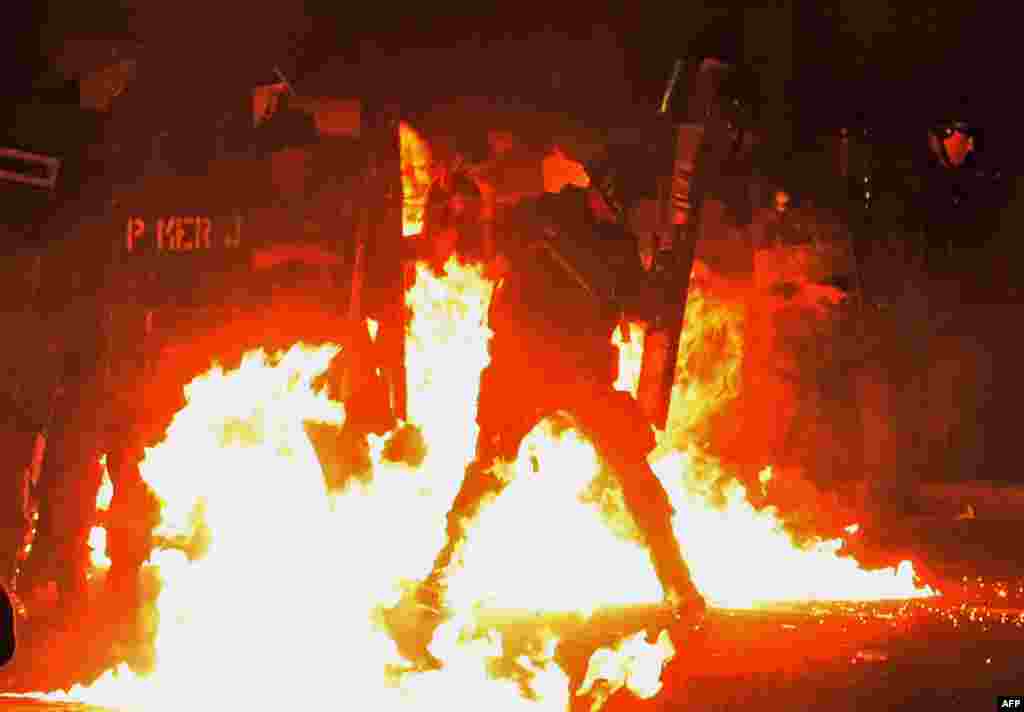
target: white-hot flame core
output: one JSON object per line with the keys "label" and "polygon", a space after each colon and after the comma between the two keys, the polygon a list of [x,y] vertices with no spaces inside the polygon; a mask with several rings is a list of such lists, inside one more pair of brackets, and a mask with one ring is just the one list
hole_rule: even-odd
{"label": "white-hot flame core", "polygon": [[[88,542],[90,553],[90,561],[93,568],[99,570],[109,568],[111,562],[106,553],[107,530],[102,524],[91,527]],[[102,470],[102,478],[96,501],[97,514],[105,514],[110,507],[113,497],[113,484],[107,466],[107,455],[102,455],[99,460]]]}
{"label": "white-hot flame core", "polygon": [[96,506],[98,510],[105,510],[109,508],[112,502],[113,494],[114,494],[112,481],[110,477],[107,465],[107,455],[102,455],[99,460],[102,470],[102,476],[101,485],[97,495]]}
{"label": "white-hot flame core", "polygon": [[600,685],[604,688],[601,696],[605,699],[623,687],[627,687],[634,694],[642,699],[650,699],[662,690],[661,674],[664,666],[676,653],[667,632],[663,631],[654,643],[647,643],[644,633],[639,633],[624,640],[612,648],[602,648],[591,657],[585,678],[576,695],[587,694]]}
{"label": "white-hot flame core", "polygon": [[597,606],[655,603],[663,599],[663,590],[640,543],[616,535],[595,505],[581,506],[580,495],[599,472],[599,461],[593,446],[572,429],[556,437],[545,422],[526,437],[513,471],[514,478],[501,495],[483,509],[471,527],[461,551],[465,565],[449,580],[449,599],[459,611],[480,603],[499,609],[555,612],[576,611],[588,616]]}
{"label": "white-hot flame core", "polygon": [[619,353],[618,375],[614,386],[616,390],[630,393],[636,399],[638,391],[646,330],[642,324],[630,323],[628,327],[627,339],[623,338],[622,328],[617,328],[613,334],[613,343],[618,347]]}

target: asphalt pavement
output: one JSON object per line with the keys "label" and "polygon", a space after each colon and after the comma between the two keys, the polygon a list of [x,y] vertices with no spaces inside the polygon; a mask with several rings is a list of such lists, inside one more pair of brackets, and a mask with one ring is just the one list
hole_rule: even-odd
{"label": "asphalt pavement", "polygon": [[[696,629],[663,674],[665,689],[653,700],[639,700],[626,693],[615,694],[605,707],[606,712],[622,710],[818,710],[994,710],[997,695],[1024,695],[1024,553],[1019,545],[1021,522],[1010,520],[976,520],[920,519],[892,532],[890,544],[917,552],[914,557],[930,575],[941,578],[942,597],[908,602],[773,605],[756,610],[711,610],[702,626]],[[0,673],[0,690],[24,689],[26,678],[4,673],[46,668],[58,647],[74,658],[75,632],[66,632],[60,641],[47,640],[20,648],[19,653],[34,659],[17,661]],[[0,712],[82,711],[85,707],[0,697]]]}
{"label": "asphalt pavement", "polygon": [[[779,606],[753,611],[714,610],[662,676],[666,687],[658,697],[644,702],[622,692],[611,699],[605,710],[707,710],[746,709],[790,711],[797,710],[993,710],[997,695],[1024,694],[1024,578],[1013,581],[974,581],[963,591],[977,598],[972,604],[942,600],[897,603]],[[85,712],[88,707],[0,697],[2,712]],[[1006,598],[992,592],[1013,590]],[[200,696],[195,708],[203,709]]]}

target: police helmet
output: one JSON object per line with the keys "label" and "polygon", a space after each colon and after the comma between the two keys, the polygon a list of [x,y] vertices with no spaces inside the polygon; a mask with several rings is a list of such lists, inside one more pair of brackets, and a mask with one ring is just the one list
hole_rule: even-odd
{"label": "police helmet", "polygon": [[974,126],[968,122],[963,120],[939,120],[932,125],[930,129],[931,133],[941,140],[944,140],[950,137],[955,133],[960,133],[972,138],[976,136],[976,130]]}

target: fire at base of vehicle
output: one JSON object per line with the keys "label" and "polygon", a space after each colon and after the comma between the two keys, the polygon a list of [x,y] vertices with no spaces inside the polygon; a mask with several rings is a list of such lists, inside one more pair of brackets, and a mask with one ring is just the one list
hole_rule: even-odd
{"label": "fire at base of vehicle", "polygon": [[[102,609],[109,651],[56,667],[44,681],[28,668],[16,668],[13,687],[51,690],[75,682],[74,698],[106,705],[153,704],[184,680],[203,678],[227,690],[234,681],[208,677],[247,623],[300,588],[292,620],[267,635],[275,649],[306,650],[309,635],[360,651],[362,684],[383,705],[403,696],[426,706],[467,685],[483,704],[600,705],[618,690],[652,698],[669,659],[683,664],[706,609],[785,600],[881,600],[930,596],[909,563],[869,572],[847,555],[859,516],[855,473],[869,461],[863,424],[810,416],[828,378],[808,386],[802,355],[845,336],[861,297],[849,236],[841,222],[808,202],[792,208],[779,175],[757,177],[751,166],[763,136],[743,101],[741,74],[719,61],[679,63],[665,100],[684,95],[686,112],[654,112],[636,127],[528,149],[504,131],[491,131],[482,148],[417,131],[398,109],[298,96],[287,82],[258,90],[251,142],[263,155],[221,156],[197,176],[173,170],[157,139],[146,174],[112,192],[102,211],[56,217],[89,238],[43,260],[36,309],[58,317],[68,330],[31,335],[52,355],[51,382],[17,397],[46,401],[24,430],[41,443],[25,461],[24,528],[6,574],[28,605],[33,636],[80,652],[73,629]],[[300,654],[259,691],[268,699],[302,689],[325,695],[331,669]],[[270,669],[256,651],[233,649],[248,677]],[[820,454],[812,444],[827,437],[853,446]],[[835,357],[819,367],[840,372],[860,367]],[[839,398],[854,411],[863,397],[851,386]],[[807,473],[814,467],[828,468],[827,487]],[[245,580],[249,599],[231,610]],[[767,426],[769,409],[790,409]],[[95,244],[111,248],[97,261]]]}

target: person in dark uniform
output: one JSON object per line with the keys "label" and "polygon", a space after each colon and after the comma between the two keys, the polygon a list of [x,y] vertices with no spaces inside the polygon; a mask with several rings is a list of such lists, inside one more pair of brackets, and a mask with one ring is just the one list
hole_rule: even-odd
{"label": "person in dark uniform", "polygon": [[463,261],[472,262],[488,261],[493,257],[495,248],[494,239],[494,187],[485,175],[485,167],[490,155],[487,143],[471,133],[457,142],[454,154],[428,192],[426,200],[423,233],[424,243],[417,257],[428,259],[438,271],[452,254],[457,254]]}
{"label": "person in dark uniform", "polygon": [[52,581],[57,584],[62,608],[68,613],[75,604],[85,603],[89,549],[88,537],[96,515],[95,501],[102,481],[102,473],[97,446],[99,439],[96,411],[97,396],[95,384],[99,379],[95,371],[95,354],[70,351],[65,356],[62,382],[54,409],[54,421],[38,486],[40,507],[37,529],[31,553],[22,572],[27,591]]}
{"label": "person in dark uniform", "polygon": [[14,603],[5,586],[0,584],[0,667],[4,666],[13,659],[16,648],[16,616]]}
{"label": "person in dark uniform", "polygon": [[26,514],[28,480],[38,426],[27,419],[18,404],[8,396],[2,395],[0,399],[0,437],[3,443],[3,453],[7,459],[3,481],[3,498],[0,513],[0,584],[13,587],[20,553],[24,545],[25,535],[29,524]]}
{"label": "person in dark uniform", "polygon": [[159,500],[143,479],[139,466],[144,456],[143,450],[131,433],[125,433],[119,447],[113,448],[108,455],[107,466],[113,488],[113,495],[106,520],[107,540],[107,554],[111,562],[106,581],[107,590],[126,598],[126,605],[132,610],[140,604],[137,598],[139,572],[152,552],[152,532],[160,523],[161,508]]}
{"label": "person in dark uniform", "polygon": [[[486,495],[501,491],[502,483],[490,471],[495,460],[513,461],[523,438],[543,416],[567,412],[577,427],[593,441],[603,460],[619,478],[626,505],[644,536],[651,560],[669,601],[680,616],[703,611],[704,601],[693,584],[672,528],[673,506],[645,459],[656,443],[650,425],[631,396],[612,389],[617,375],[617,353],[610,337],[625,315],[639,317],[652,310],[646,291],[647,279],[641,263],[636,239],[618,224],[619,207],[612,191],[567,186],[560,192],[522,203],[513,210],[500,250],[500,259],[507,267],[491,303],[490,324],[494,332],[490,345],[491,362],[482,374],[478,414],[480,430],[475,461],[469,468],[447,521],[448,542],[435,561],[434,569],[416,593],[421,605],[435,611],[441,608],[446,577],[456,545],[465,535],[464,522],[472,518]],[[589,166],[593,186],[614,186],[613,174],[606,161]],[[435,664],[425,647],[432,632],[421,625],[424,658]]]}
{"label": "person in dark uniform", "polygon": [[971,208],[977,181],[974,163],[974,128],[965,121],[938,121],[928,132],[928,153],[923,172],[923,185],[918,200],[918,222],[924,236],[925,269],[934,276],[949,276],[953,263],[953,248],[966,244],[970,239],[973,212]]}

